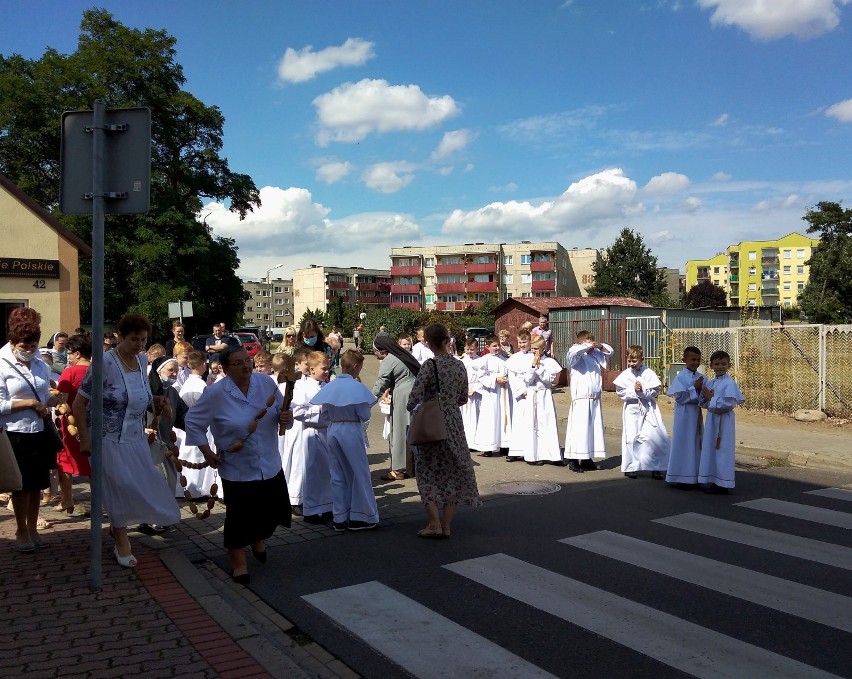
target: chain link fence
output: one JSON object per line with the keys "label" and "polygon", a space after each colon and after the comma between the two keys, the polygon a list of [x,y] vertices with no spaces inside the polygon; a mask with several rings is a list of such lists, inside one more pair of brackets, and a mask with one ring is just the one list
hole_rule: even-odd
{"label": "chain link fence", "polygon": [[723,350],[731,356],[731,373],[746,397],[745,408],[787,414],[799,409],[820,409],[830,416],[846,418],[852,417],[852,361],[852,326],[799,325],[783,327],[753,326],[724,329],[678,329],[670,332],[670,360],[673,365],[679,363],[685,346],[695,346],[701,350],[703,366],[709,374],[709,357],[714,351]]}

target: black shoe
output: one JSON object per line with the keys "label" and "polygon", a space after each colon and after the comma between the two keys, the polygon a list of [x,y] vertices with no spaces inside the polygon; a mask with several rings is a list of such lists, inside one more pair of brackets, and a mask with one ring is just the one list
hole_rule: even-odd
{"label": "black shoe", "polygon": [[231,576],[232,581],[238,584],[245,585],[250,584],[250,576],[247,572],[246,574],[234,575]]}
{"label": "black shoe", "polygon": [[579,461],[575,459],[568,460],[569,469],[573,472],[578,473],[583,473],[584,469],[580,465]]}
{"label": "black shoe", "polygon": [[664,478],[662,473],[658,471],[652,471],[651,475],[652,479],[657,480],[663,480],[663,477]]}
{"label": "black shoe", "polygon": [[267,551],[266,549],[262,551],[258,551],[251,547],[251,551],[254,557],[258,562],[263,564],[267,562]]}
{"label": "black shoe", "polygon": [[335,532],[344,532],[347,530],[348,522],[344,521],[345,522],[332,522],[332,526]]}
{"label": "black shoe", "polygon": [[563,467],[568,466],[568,462],[564,460],[560,460],[558,461],[554,461],[550,463],[555,466],[559,466]]}
{"label": "black shoe", "polygon": [[676,489],[689,491],[698,488],[698,484],[684,483],[679,482],[674,484],[673,484]]}
{"label": "black shoe", "polygon": [[303,509],[302,505],[292,505],[291,509],[292,513],[292,515],[297,516],[303,516]]}
{"label": "black shoe", "polygon": [[521,457],[513,456],[506,456],[505,461],[508,462],[512,462],[517,461],[522,459]]}
{"label": "black shoe", "polygon": [[635,479],[639,477],[637,474],[633,472],[626,472],[625,471],[624,476],[631,479]]}
{"label": "black shoe", "polygon": [[362,521],[349,521],[347,527],[348,531],[361,531],[375,529],[378,525],[378,523],[370,523]]}
{"label": "black shoe", "polygon": [[310,524],[318,525],[326,523],[327,519],[325,518],[326,514],[316,514],[314,515],[307,515],[303,516],[303,522]]}
{"label": "black shoe", "polygon": [[583,470],[592,471],[599,470],[599,467],[595,464],[593,460],[589,459],[584,459],[580,461],[580,466]]}
{"label": "black shoe", "polygon": [[482,452],[477,456],[484,457],[491,457],[495,454],[494,453],[490,451],[485,451],[487,452]]}
{"label": "black shoe", "polygon": [[545,462],[543,461],[538,461],[533,463],[536,466],[544,466]]}
{"label": "black shoe", "polygon": [[712,483],[703,488],[704,492],[710,494],[729,494],[729,489],[722,487]]}

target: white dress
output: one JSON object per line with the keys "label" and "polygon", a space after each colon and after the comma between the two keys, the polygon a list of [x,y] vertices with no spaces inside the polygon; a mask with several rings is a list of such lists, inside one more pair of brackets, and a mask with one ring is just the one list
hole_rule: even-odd
{"label": "white dress", "polygon": [[[300,448],[304,461],[304,474],[302,486],[302,503],[304,516],[318,515],[332,511],[333,501],[326,434],[328,419],[323,415],[321,406],[311,405],[311,399],[321,390],[321,384],[309,377],[297,382],[294,386],[291,408],[294,419],[302,423],[302,430],[292,443],[294,447]],[[300,452],[293,452],[294,456]]]}
{"label": "white dress", "polygon": [[566,365],[570,370],[571,394],[572,399],[567,422],[565,446],[565,457],[571,459],[588,459],[605,457],[604,427],[600,400],[602,392],[602,371],[613,351],[609,345],[601,343],[604,350],[595,349],[589,354],[590,344],[575,344],[568,351],[566,357]]}
{"label": "white dress", "polygon": [[422,365],[427,360],[434,358],[434,352],[424,344],[419,341],[412,346],[412,353],[417,361]]}
{"label": "white dress", "polygon": [[460,359],[465,366],[468,379],[468,400],[466,404],[460,407],[465,435],[469,449],[475,449],[474,444],[481,403],[481,396],[479,392],[479,384],[476,378],[476,364],[480,358],[472,358],[467,355],[465,355]]}
{"label": "white dress", "polygon": [[[668,466],[670,444],[665,426],[656,400],[661,386],[659,378],[655,372],[643,364],[638,370],[628,368],[615,379],[616,393],[624,403],[622,433],[622,472],[654,471],[663,472]],[[637,380],[643,388],[637,392],[635,388]]]}
{"label": "white dress", "polygon": [[684,368],[679,373],[670,386],[667,394],[675,399],[673,428],[666,482],[674,483],[697,484],[703,427],[703,418],[699,404],[700,395],[695,388],[695,383],[702,375]]}
{"label": "white dress", "polygon": [[705,382],[705,387],[713,391],[714,395],[710,400],[700,399],[700,405],[707,410],[700,457],[698,483],[703,484],[712,483],[724,488],[733,488],[735,484],[735,450],[736,444],[734,408],[744,402],[744,397],[738,386],[732,378],[726,374],[715,379]]}
{"label": "white dress", "polygon": [[[210,495],[210,489],[213,484],[217,484],[217,497],[224,500],[224,492],[217,471],[209,466],[199,470],[184,467],[182,473],[187,481],[186,490],[190,492],[193,498],[200,498]],[[182,386],[179,393],[181,398],[189,408],[192,408],[201,396],[207,386],[206,382],[200,376],[191,374],[186,380]],[[175,428],[178,439],[180,458],[193,463],[202,463],[206,461],[198,446],[188,446],[185,441],[185,432]],[[207,434],[208,444],[213,452],[217,451],[209,428]],[[184,490],[179,484],[175,490],[177,496],[184,497]]]}
{"label": "white dress", "polygon": [[533,367],[534,354],[530,352],[514,353],[506,362],[513,398],[511,443],[508,454],[512,457],[523,457],[526,462],[561,462],[562,457],[558,433],[556,412],[551,390],[553,382],[561,371],[561,367],[554,359],[542,357],[537,366]]}
{"label": "white dress", "polygon": [[508,376],[504,359],[498,355],[487,354],[476,361],[475,378],[479,385],[479,392],[481,396],[480,410],[473,449],[484,452],[495,452],[502,448],[508,448],[511,440],[511,400],[508,381],[504,384],[499,384],[496,378]]}
{"label": "white dress", "polygon": [[[142,356],[136,357],[140,370],[127,372],[120,366],[120,361],[114,350],[104,353],[103,376],[103,443],[102,448],[103,504],[109,516],[111,525],[119,527],[141,524],[173,525],[180,520],[180,512],[172,493],[163,480],[163,475],[153,464],[149,445],[144,430],[147,409],[152,397],[147,377],[147,359]],[[90,368],[77,393],[91,401],[92,373]]]}
{"label": "white dress", "polygon": [[[301,506],[303,502],[303,491],[305,468],[304,446],[295,444],[302,442],[304,427],[302,421],[294,419],[292,423],[286,430],[284,435],[278,437],[278,447],[282,462],[282,466],[287,484],[290,501],[292,506]],[[293,392],[295,397],[295,386],[308,378],[302,374],[295,382]],[[286,382],[278,385],[279,392],[286,396]]]}

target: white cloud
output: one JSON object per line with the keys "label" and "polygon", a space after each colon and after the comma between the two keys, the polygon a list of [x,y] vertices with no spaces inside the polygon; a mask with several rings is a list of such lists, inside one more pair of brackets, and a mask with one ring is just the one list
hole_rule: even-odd
{"label": "white cloud", "polygon": [[451,174],[454,170],[454,166],[446,166],[439,168],[438,173],[442,176],[447,176]]}
{"label": "white cloud", "polygon": [[346,83],[314,99],[313,103],[316,108],[319,130],[316,136],[317,143],[325,147],[330,141],[355,143],[376,132],[424,130],[434,128],[460,113],[460,108],[451,96],[428,96],[416,85],[391,85],[385,80],[364,79],[356,83]]}
{"label": "white cloud", "polygon": [[691,196],[681,203],[681,209],[686,212],[692,214],[696,212],[702,207],[703,203],[698,197]]}
{"label": "white cloud", "polygon": [[342,45],[330,47],[317,51],[313,51],[313,46],[309,45],[298,51],[288,47],[278,66],[278,73],[279,79],[286,82],[297,83],[308,81],[320,74],[341,67],[361,66],[374,57],[374,43],[358,38],[349,38]]}
{"label": "white cloud", "polygon": [[658,245],[674,240],[675,238],[674,234],[668,230],[663,230],[658,232],[650,234],[647,238],[648,243],[652,245]]}
{"label": "white cloud", "polygon": [[319,166],[316,173],[316,179],[330,185],[339,181],[351,173],[352,169],[352,164],[348,162],[331,162],[325,163]]}
{"label": "white cloud", "polygon": [[365,170],[362,176],[365,185],[372,189],[385,193],[395,193],[411,183],[415,177],[413,171],[417,169],[417,165],[404,161],[384,162],[372,165]]}
{"label": "white cloud", "polygon": [[489,187],[488,190],[489,192],[502,193],[513,193],[518,190],[519,186],[514,182],[510,182],[504,185],[494,186]]}
{"label": "white cloud", "polygon": [[848,99],[834,104],[828,108],[825,112],[827,116],[832,117],[843,123],[852,123],[852,99]]}
{"label": "white cloud", "polygon": [[[421,239],[421,228],[410,215],[384,212],[352,215],[339,219],[330,219],[330,209],[314,201],[309,190],[297,187],[283,188],[268,186],[260,189],[262,205],[242,221],[222,203],[207,203],[202,209],[202,214],[210,213],[205,220],[216,235],[233,238],[237,241],[241,260],[248,258],[260,261],[270,257],[280,258],[286,255],[303,255],[313,257],[318,253],[327,252],[346,253],[361,249],[375,249],[378,244],[385,245],[398,239],[417,240]],[[245,260],[240,270],[245,269]]]}
{"label": "white cloud", "polygon": [[787,198],[783,200],[782,205],[784,207],[792,207],[797,205],[801,203],[801,198],[796,194],[790,194]]}
{"label": "white cloud", "polygon": [[690,186],[690,181],[687,176],[679,173],[671,172],[666,172],[651,178],[643,189],[646,194],[657,195],[669,195],[677,193],[686,189]]}
{"label": "white cloud", "polygon": [[467,146],[475,137],[471,131],[466,129],[457,130],[446,132],[443,137],[437,148],[432,152],[431,157],[434,161],[445,158],[457,151],[461,150]]}
{"label": "white cloud", "polygon": [[732,175],[723,171],[719,171],[714,174],[711,178],[715,181],[728,181],[731,179]]}
{"label": "white cloud", "polygon": [[478,209],[469,211],[454,210],[444,222],[441,233],[454,237],[485,237],[493,239],[497,233],[502,240],[529,238],[531,234],[549,237],[559,233],[593,230],[596,222],[624,217],[628,210],[636,207],[637,186],[634,181],[626,177],[621,169],[615,168],[592,175],[570,185],[564,193],[554,200],[535,205],[526,201],[495,202]]}
{"label": "white cloud", "polygon": [[730,115],[727,113],[723,113],[715,119],[712,125],[716,127],[721,127],[727,125],[730,119]]}
{"label": "white cloud", "polygon": [[849,0],[698,0],[698,5],[705,9],[712,9],[711,23],[715,25],[736,26],[755,38],[762,40],[774,40],[790,35],[803,39],[812,38],[833,30],[839,25],[839,7],[848,4]]}

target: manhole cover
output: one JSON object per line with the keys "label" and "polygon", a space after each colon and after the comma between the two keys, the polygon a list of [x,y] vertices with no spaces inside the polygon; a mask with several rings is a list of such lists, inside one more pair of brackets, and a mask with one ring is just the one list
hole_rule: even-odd
{"label": "manhole cover", "polygon": [[535,481],[505,481],[496,483],[491,486],[492,490],[498,493],[516,495],[542,495],[555,493],[561,490],[561,486],[558,484]]}

